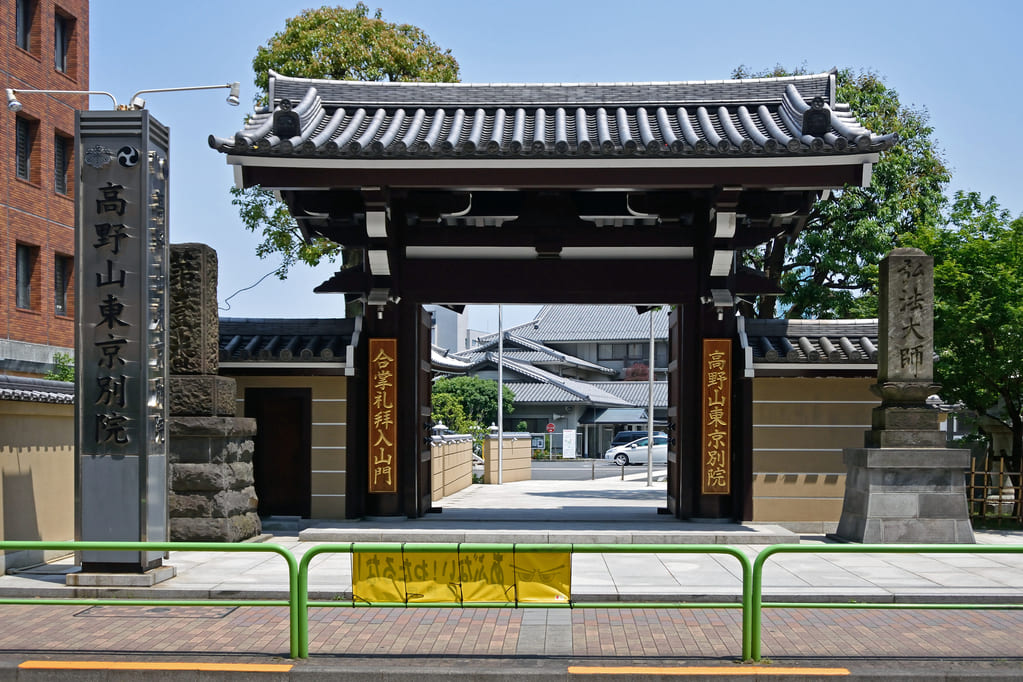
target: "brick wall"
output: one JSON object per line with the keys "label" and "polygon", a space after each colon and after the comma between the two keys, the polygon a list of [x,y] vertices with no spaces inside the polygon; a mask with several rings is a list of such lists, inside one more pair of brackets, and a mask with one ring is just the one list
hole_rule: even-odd
{"label": "brick wall", "polygon": [[[74,173],[67,173],[68,195],[57,192],[54,165],[55,135],[73,140],[75,109],[88,107],[87,96],[24,93],[17,96],[24,108],[17,115],[4,107],[0,112],[0,338],[64,347],[74,346],[74,272],[68,286],[68,307],[65,314],[56,314],[54,297],[54,264],[56,255],[74,256]],[[88,0],[35,0],[29,51],[17,46],[15,0],[9,1],[0,8],[0,79],[4,88],[87,90],[89,62]],[[16,307],[16,248],[19,243],[38,249],[32,280],[32,308],[27,311]],[[35,132],[31,157],[32,170],[28,181],[16,176],[16,123],[19,116],[33,125]],[[55,18],[59,15],[73,23],[65,73],[56,68],[54,56]],[[70,166],[74,167],[72,143]]]}

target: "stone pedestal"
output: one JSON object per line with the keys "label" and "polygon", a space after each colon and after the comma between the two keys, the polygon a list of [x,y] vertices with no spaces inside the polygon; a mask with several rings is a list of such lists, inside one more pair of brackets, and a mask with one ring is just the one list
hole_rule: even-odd
{"label": "stone pedestal", "polygon": [[255,419],[227,417],[173,417],[168,421],[169,433],[173,447],[170,471],[171,489],[168,502],[170,513],[170,536],[172,541],[209,541],[232,542],[244,540],[260,534],[261,526],[256,510],[257,499],[253,483],[252,457],[254,449],[252,438],[256,431]]}
{"label": "stone pedestal", "polygon": [[891,251],[880,264],[878,383],[871,389],[882,398],[882,404],[872,411],[872,429],[865,434],[865,447],[844,450],[844,460],[847,467],[846,491],[836,538],[867,543],[975,543],[966,496],[966,474],[970,466],[970,451],[946,448],[945,435],[939,430],[938,413],[927,404],[927,398],[941,388],[933,382],[933,259],[917,249],[901,248]]}
{"label": "stone pedestal", "polygon": [[968,514],[965,484],[965,471],[969,469],[970,455],[968,450],[937,448],[859,448],[845,450],[844,459],[848,472],[841,519],[835,535],[841,539],[866,543],[971,543],[975,541]]}

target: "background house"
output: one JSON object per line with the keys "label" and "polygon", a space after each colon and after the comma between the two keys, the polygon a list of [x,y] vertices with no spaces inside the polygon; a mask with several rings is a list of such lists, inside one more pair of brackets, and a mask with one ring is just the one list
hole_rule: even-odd
{"label": "background house", "polygon": [[[639,313],[636,307],[619,305],[545,305],[533,321],[504,330],[503,377],[505,385],[515,394],[515,410],[505,430],[524,421],[529,432],[544,433],[548,423],[553,423],[558,434],[565,430],[577,430],[577,456],[601,457],[617,430],[646,429],[649,398],[647,382],[651,315],[655,345],[654,374],[654,425],[664,425],[667,406],[667,310]],[[460,373],[497,380],[498,338],[496,333],[480,337],[475,347],[434,360],[435,370],[447,373]],[[561,439],[555,439],[554,450],[558,453]],[[452,359],[463,366],[451,365]]]}

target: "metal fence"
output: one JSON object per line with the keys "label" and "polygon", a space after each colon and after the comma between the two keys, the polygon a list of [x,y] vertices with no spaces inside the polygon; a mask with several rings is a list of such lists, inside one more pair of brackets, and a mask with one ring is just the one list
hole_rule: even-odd
{"label": "metal fence", "polygon": [[[752,560],[740,549],[725,545],[632,544],[382,543],[352,543],[313,545],[297,560],[289,550],[276,544],[180,542],[80,542],[0,541],[0,550],[194,551],[203,552],[275,553],[286,561],[289,597],[285,600],[257,600],[97,598],[22,598],[0,597],[0,604],[65,605],[94,605],[111,604],[146,606],[268,606],[288,608],[291,658],[307,658],[309,654],[309,609],[314,607],[491,608],[571,608],[742,609],[741,630],[742,660],[761,660],[762,614],[764,608],[864,609],[929,609],[1014,610],[1023,609],[1023,604],[933,603],[896,603],[777,601],[763,601],[763,576],[766,562],[777,554],[824,554],[847,553],[872,554],[1023,554],[1023,545],[776,545],[765,547]],[[310,601],[309,596],[309,579],[313,558],[325,554],[351,554],[397,552],[477,552],[603,554],[722,554],[736,558],[741,568],[741,593],[739,602],[584,602],[578,601],[525,603],[518,600],[478,602],[465,601],[377,602],[356,600]]]}

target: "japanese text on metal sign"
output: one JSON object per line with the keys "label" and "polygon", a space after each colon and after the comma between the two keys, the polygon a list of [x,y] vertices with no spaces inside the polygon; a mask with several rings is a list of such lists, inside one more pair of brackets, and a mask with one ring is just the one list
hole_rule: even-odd
{"label": "japanese text on metal sign", "polygon": [[931,329],[926,320],[929,302],[925,289],[927,285],[925,264],[919,259],[904,258],[897,264],[895,271],[896,280],[895,284],[898,295],[897,319],[898,331],[899,366],[903,374],[910,374],[914,377],[921,376],[921,370],[926,366],[925,357],[930,355],[931,337]]}
{"label": "japanese text on metal sign", "polygon": [[731,341],[727,339],[705,339],[703,343],[702,366],[702,399],[701,418],[702,424],[701,463],[702,494],[726,494],[730,493],[731,369]]}
{"label": "japanese text on metal sign", "polygon": [[397,340],[392,338],[374,338],[369,341],[369,479],[369,493],[392,493],[397,491],[396,469],[397,415]]}
{"label": "japanese text on metal sign", "polygon": [[84,133],[81,148],[83,152],[78,248],[81,271],[77,293],[81,359],[78,370],[81,374],[80,421],[82,432],[80,446],[85,454],[108,455],[137,454],[142,451],[161,455],[165,450],[166,281],[167,277],[166,172],[165,151],[146,148],[145,139],[133,136],[94,136]]}

